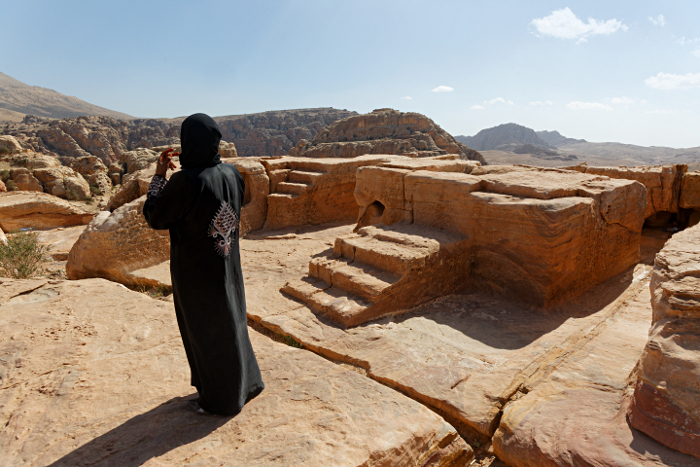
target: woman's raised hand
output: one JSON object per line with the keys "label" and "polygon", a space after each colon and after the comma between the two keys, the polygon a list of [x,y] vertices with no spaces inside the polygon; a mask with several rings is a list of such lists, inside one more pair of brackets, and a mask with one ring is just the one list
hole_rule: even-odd
{"label": "woman's raised hand", "polygon": [[176,156],[180,156],[178,152],[172,152],[175,150],[172,148],[168,148],[162,152],[158,159],[156,169],[156,174],[165,177],[168,169],[174,170],[178,167],[175,164],[171,159]]}

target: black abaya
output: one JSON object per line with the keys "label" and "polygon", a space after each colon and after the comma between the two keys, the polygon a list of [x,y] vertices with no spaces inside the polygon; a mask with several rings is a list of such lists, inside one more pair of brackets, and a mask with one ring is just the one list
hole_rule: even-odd
{"label": "black abaya", "polygon": [[[226,415],[236,415],[246,402],[259,394],[264,388],[259,368],[249,339],[243,279],[240,264],[238,223],[244,192],[244,182],[238,170],[232,165],[221,163],[218,151],[221,134],[214,120],[203,114],[194,114],[182,123],[181,135],[182,151],[180,157],[181,171],[173,174],[163,187],[150,190],[143,212],[150,227],[156,229],[169,229],[171,242],[171,261],[170,265],[176,315],[192,374],[192,385],[196,387],[200,396],[199,405],[208,412]],[[158,183],[155,175],[152,188]]]}

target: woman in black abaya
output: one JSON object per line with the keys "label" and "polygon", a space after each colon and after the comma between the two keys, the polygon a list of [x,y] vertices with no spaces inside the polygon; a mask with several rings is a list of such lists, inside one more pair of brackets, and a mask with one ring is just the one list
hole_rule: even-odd
{"label": "woman in black abaya", "polygon": [[222,164],[218,152],[221,134],[214,120],[203,114],[195,114],[184,120],[181,129],[181,171],[173,174],[166,184],[165,173],[175,165],[169,160],[174,154],[170,148],[162,153],[149,189],[143,212],[150,227],[156,229],[170,229],[171,259],[170,265],[176,315],[191,371],[191,381],[199,393],[199,399],[189,402],[188,409],[224,415],[234,415],[240,412],[245,403],[259,394],[264,388],[259,368],[248,335],[246,306],[238,243],[240,211],[244,195],[244,181],[234,165]]}

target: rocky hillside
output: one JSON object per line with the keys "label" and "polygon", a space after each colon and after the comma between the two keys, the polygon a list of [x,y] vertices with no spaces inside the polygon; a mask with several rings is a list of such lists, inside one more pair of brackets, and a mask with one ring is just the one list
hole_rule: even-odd
{"label": "rocky hillside", "polygon": [[569,144],[579,143],[583,143],[588,142],[584,139],[579,139],[569,138],[562,135],[557,131],[537,131],[536,134],[544,141],[552,146],[557,147]]}
{"label": "rocky hillside", "polygon": [[502,150],[508,150],[515,146],[526,144],[548,148],[555,148],[545,141],[532,129],[513,123],[509,123],[482,130],[474,136],[455,136],[456,140],[478,151],[499,149]]}
{"label": "rocky hillside", "polygon": [[[98,157],[108,164],[119,160],[122,153],[141,147],[145,148],[179,144],[179,130],[183,118],[171,119],[135,119],[127,121],[105,116],[84,116],[54,120],[26,115],[20,123],[8,123],[0,129],[0,134],[13,135],[24,148],[46,154],[72,158],[93,155]],[[320,108],[265,112],[256,114],[215,117],[222,130],[224,141],[234,142],[240,156],[273,156],[286,155],[302,138],[312,138],[323,128],[335,121],[357,113],[330,108]]]}
{"label": "rocky hillside", "polygon": [[264,112],[253,114],[214,117],[222,131],[223,139],[235,143],[239,156],[278,156],[285,155],[302,139],[310,140],[314,138],[322,129],[336,121],[357,115],[357,112],[331,108],[315,108]]}
{"label": "rocky hillside", "polygon": [[36,86],[30,86],[0,72],[0,121],[7,121],[20,122],[25,115],[32,115],[41,117],[54,118],[76,117],[83,115],[94,115],[107,116],[119,119],[133,119],[129,115],[103,108],[86,102],[74,97],[64,95],[56,91]]}
{"label": "rocky hillside", "polygon": [[483,157],[476,151],[457,141],[433,121],[424,115],[412,112],[402,112],[391,109],[378,109],[368,114],[353,116],[335,122],[316,135],[312,140],[302,139],[288,155],[293,156],[316,157],[355,157],[368,154],[394,154],[415,157],[428,157],[446,154],[459,154],[462,159],[477,160],[485,164]]}

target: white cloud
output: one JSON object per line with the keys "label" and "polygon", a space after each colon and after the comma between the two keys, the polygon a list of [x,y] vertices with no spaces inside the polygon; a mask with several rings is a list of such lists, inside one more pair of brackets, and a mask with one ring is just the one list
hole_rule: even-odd
{"label": "white cloud", "polygon": [[620,21],[613,19],[605,21],[589,18],[587,24],[582,21],[567,7],[563,9],[554,11],[549,16],[533,19],[531,22],[540,34],[563,39],[578,39],[577,43],[586,42],[586,37],[591,35],[604,34],[610,34],[620,30],[627,31],[629,28]]}
{"label": "white cloud", "polygon": [[528,105],[531,106],[553,105],[553,102],[548,100],[549,101],[537,101],[529,102]]}
{"label": "white cloud", "polygon": [[688,39],[684,38],[686,37],[684,36],[677,40],[677,41],[680,45],[684,46],[690,44],[692,44],[700,42],[700,38]]}
{"label": "white cloud", "polygon": [[406,100],[412,100],[412,97],[410,96],[403,96],[405,97],[401,97],[401,99]]}
{"label": "white cloud", "polygon": [[684,75],[659,72],[656,76],[645,79],[645,84],[651,88],[664,90],[681,89],[688,89],[700,87],[700,73],[695,74],[689,73]]}
{"label": "white cloud", "polygon": [[433,89],[432,88],[432,92],[450,92],[454,90],[452,87],[446,86],[441,85]]}
{"label": "white cloud", "polygon": [[577,110],[585,110],[589,109],[604,110],[614,110],[609,106],[605,105],[601,103],[591,102],[587,102],[573,101],[566,105],[568,109]]}
{"label": "white cloud", "polygon": [[637,100],[632,98],[624,97],[618,97],[610,99],[611,104],[633,104],[637,102]]}
{"label": "white cloud", "polygon": [[472,110],[482,110],[486,108],[480,105],[473,105],[473,106],[469,108]]}
{"label": "white cloud", "polygon": [[691,52],[691,53],[694,57],[699,58],[700,58],[700,49],[697,49]]}
{"label": "white cloud", "polygon": [[488,101],[484,101],[485,104],[494,105],[492,104],[502,103],[510,105],[514,105],[514,102],[510,100],[506,100],[501,97],[497,97]]}
{"label": "white cloud", "polygon": [[662,26],[662,27],[666,25],[666,22],[663,15],[659,14],[656,18],[652,17],[648,17],[648,20],[653,24],[657,26]]}

